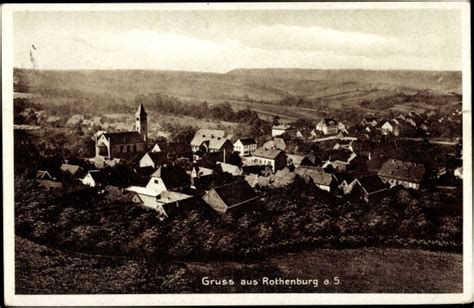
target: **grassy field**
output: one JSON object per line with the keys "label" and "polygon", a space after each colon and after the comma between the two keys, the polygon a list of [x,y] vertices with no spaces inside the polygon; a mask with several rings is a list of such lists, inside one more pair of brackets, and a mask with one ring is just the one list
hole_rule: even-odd
{"label": "grassy field", "polygon": [[[339,250],[325,249],[287,254],[250,262],[193,262],[177,263],[165,271],[151,271],[142,261],[69,253],[36,244],[24,239],[16,237],[16,293],[21,294],[52,294],[131,293],[165,293],[188,292],[204,293],[237,292],[332,292],[364,293],[373,292],[396,293],[453,293],[462,292],[462,256],[458,254],[415,250],[391,249],[371,249]],[[289,279],[318,279],[318,286],[278,286],[262,285],[263,277]],[[235,286],[206,286],[202,284],[202,278],[207,276],[211,279],[234,279]],[[258,281],[258,286],[241,286],[241,279]],[[330,281],[330,285],[324,285],[325,278]],[[340,281],[336,286],[335,277]]]}

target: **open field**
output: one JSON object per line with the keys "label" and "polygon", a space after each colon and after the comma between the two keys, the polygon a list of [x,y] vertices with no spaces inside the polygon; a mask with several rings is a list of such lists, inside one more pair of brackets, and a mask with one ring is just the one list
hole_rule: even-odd
{"label": "open field", "polygon": [[[258,261],[240,262],[180,262],[171,266],[172,270],[162,271],[147,267],[141,260],[134,260],[69,253],[40,245],[16,236],[16,293],[21,294],[75,294],[108,293],[169,293],[187,291],[207,293],[214,292],[355,292],[418,293],[449,293],[462,292],[462,254],[399,249],[378,249],[374,248],[347,250],[325,249],[287,254]],[[280,277],[284,279],[318,279],[318,287],[310,286],[291,287],[263,286],[261,282],[264,276],[271,278]],[[237,283],[233,286],[202,286],[201,279],[206,276],[212,279],[232,279]],[[256,279],[260,282],[258,286],[240,286],[240,279]],[[324,286],[323,279],[330,279],[331,285]],[[335,286],[335,275],[340,280],[340,284]]]}

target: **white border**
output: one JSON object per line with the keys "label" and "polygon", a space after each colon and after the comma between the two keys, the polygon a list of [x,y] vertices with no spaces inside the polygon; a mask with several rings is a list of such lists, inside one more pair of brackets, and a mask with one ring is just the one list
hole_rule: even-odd
{"label": "white border", "polygon": [[[235,305],[262,304],[379,304],[383,303],[402,304],[466,303],[472,301],[473,288],[472,281],[472,184],[471,107],[470,18],[469,3],[461,2],[428,2],[356,3],[251,3],[149,4],[40,4],[33,5],[15,4],[2,6],[2,94],[3,144],[4,248],[5,304],[18,306],[37,305],[54,305],[69,306],[81,304],[102,306],[121,305],[200,305],[231,304]],[[238,294],[134,295],[14,295],[14,231],[13,198],[14,189],[13,176],[13,92],[12,12],[17,11],[115,11],[128,10],[132,11],[161,10],[237,10],[273,9],[297,10],[306,9],[456,9],[462,11],[463,47],[462,61],[463,65],[463,133],[464,175],[464,229],[463,248],[464,292],[459,294],[344,294],[337,293],[299,294]]]}

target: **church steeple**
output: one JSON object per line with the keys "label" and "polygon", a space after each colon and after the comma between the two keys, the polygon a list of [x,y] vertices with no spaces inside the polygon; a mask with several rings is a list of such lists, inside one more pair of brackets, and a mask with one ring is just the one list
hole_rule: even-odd
{"label": "church steeple", "polygon": [[145,143],[148,143],[147,134],[147,114],[142,104],[140,102],[140,104],[137,111],[135,115],[136,119],[136,129],[138,133],[142,136]]}

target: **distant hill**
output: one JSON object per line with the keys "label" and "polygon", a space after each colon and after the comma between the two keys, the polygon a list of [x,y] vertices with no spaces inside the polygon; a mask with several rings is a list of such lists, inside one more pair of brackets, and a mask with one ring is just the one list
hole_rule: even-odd
{"label": "distant hill", "polygon": [[[262,114],[277,114],[293,117],[308,113],[305,111],[299,112],[297,107],[282,108],[281,101],[290,98],[303,99],[317,107],[333,109],[352,107],[360,110],[362,101],[402,95],[414,95],[420,92],[428,92],[435,96],[449,95],[453,93],[461,93],[461,72],[408,71],[338,70],[303,69],[237,69],[224,74],[199,72],[140,70],[72,70],[66,71],[14,69],[14,86],[15,92],[32,94],[44,97],[83,99],[100,103],[103,98],[111,99],[121,105],[128,104],[139,94],[158,93],[178,98],[183,101],[206,101],[210,103],[229,101],[237,109],[249,107]],[[281,106],[271,106],[279,102]]]}

